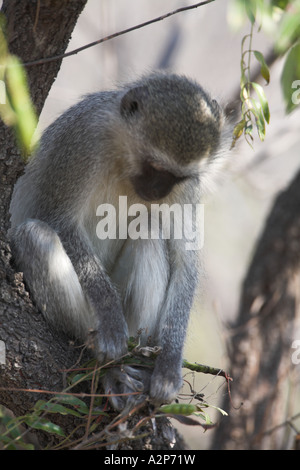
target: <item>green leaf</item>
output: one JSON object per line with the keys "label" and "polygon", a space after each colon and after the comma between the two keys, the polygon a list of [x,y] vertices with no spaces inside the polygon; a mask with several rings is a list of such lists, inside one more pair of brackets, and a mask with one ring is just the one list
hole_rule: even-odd
{"label": "green leaf", "polygon": [[252,25],[253,24],[255,23],[256,13],[256,2],[252,0],[251,1],[247,0],[245,2],[245,7],[246,13]]}
{"label": "green leaf", "polygon": [[35,416],[29,416],[25,417],[24,422],[29,426],[35,429],[42,430],[46,432],[56,434],[60,436],[65,437],[65,435],[61,427],[53,423],[47,419],[45,418],[38,418]]}
{"label": "green leaf", "polygon": [[7,94],[11,107],[15,114],[15,118],[14,127],[21,147],[25,155],[28,155],[32,149],[32,140],[37,124],[37,118],[30,98],[25,71],[17,57],[10,55],[6,64],[6,74]]}
{"label": "green leaf", "polygon": [[0,441],[7,450],[20,450],[20,448],[26,450],[35,450],[33,444],[26,443],[20,439],[15,439],[7,435],[5,436],[0,436]]}
{"label": "green leaf", "polygon": [[73,375],[70,375],[68,380],[71,385],[75,385],[75,384],[87,381],[90,382],[92,379],[92,375],[85,372],[83,373],[77,373]]}
{"label": "green leaf", "polygon": [[267,123],[269,123],[270,119],[270,113],[267,99],[266,98],[264,90],[260,85],[254,82],[250,82],[253,87],[258,97],[264,117]]}
{"label": "green leaf", "polygon": [[195,413],[195,415],[201,417],[204,421],[205,419],[206,424],[211,425],[214,423],[212,422],[210,417],[207,413],[203,412],[201,413]]}
{"label": "green leaf", "polygon": [[253,51],[256,58],[260,64],[261,66],[261,74],[262,76],[266,81],[268,84],[270,80],[270,72],[268,67],[265,61],[264,57],[262,53],[258,51]]}
{"label": "green leaf", "polygon": [[233,133],[235,139],[238,139],[242,134],[246,125],[246,121],[247,120],[243,119],[242,120],[238,122],[234,128]]}
{"label": "green leaf", "polygon": [[192,404],[182,403],[171,403],[173,404],[165,405],[159,408],[159,411],[167,414],[182,415],[187,416],[194,413],[196,410],[197,412],[197,406]]}
{"label": "green leaf", "polygon": [[246,121],[247,120],[243,119],[242,120],[238,122],[234,128],[233,133],[233,137],[231,145],[231,149],[235,147],[236,142],[241,136],[243,132],[246,125]]}
{"label": "green leaf", "polygon": [[[84,401],[75,396],[69,395],[57,395],[55,398],[56,400],[73,407],[77,410],[75,411],[78,412],[84,415],[86,415],[90,412],[89,408]],[[101,406],[99,405],[101,404],[96,402],[98,401],[102,401],[102,397],[95,397],[94,406],[92,410],[92,415],[94,416],[107,415],[107,413],[102,410],[97,408],[97,405]],[[65,408],[71,413],[69,414],[73,414],[71,410],[69,408]]]}
{"label": "green leaf", "polygon": [[299,89],[300,85],[299,81],[300,77],[300,42],[291,48],[285,61],[281,77],[281,86],[284,98],[287,113],[293,111],[300,102],[300,94]]}
{"label": "green leaf", "polygon": [[85,402],[78,398],[78,397],[71,395],[59,395],[55,396],[56,401],[58,401],[65,404],[70,405],[76,408],[76,410],[84,414],[88,414],[89,410],[89,409]]}
{"label": "green leaf", "polygon": [[283,10],[285,9],[289,2],[289,0],[272,0],[271,4],[273,4],[271,5],[279,8]]}
{"label": "green leaf", "polygon": [[215,409],[220,412],[223,416],[228,416],[228,413],[222,409],[220,407],[216,406],[210,404],[209,407]]}
{"label": "green leaf", "polygon": [[253,127],[252,123],[253,122],[249,121],[246,126],[245,129],[245,131],[244,131],[246,135],[249,135],[252,139]]}
{"label": "green leaf", "polygon": [[292,46],[300,37],[300,2],[294,2],[293,7],[290,12],[286,12],[283,16],[278,32],[278,38],[275,45],[275,50],[279,53],[285,53],[291,45]]}
{"label": "green leaf", "polygon": [[[259,103],[254,100],[253,98],[252,103],[254,105],[254,109],[252,109],[252,111],[256,118],[256,124],[259,137],[261,141],[264,141],[265,137],[265,122],[262,110],[260,107]],[[254,110],[255,108],[255,112]]]}
{"label": "green leaf", "polygon": [[73,410],[62,405],[56,403],[48,402],[40,403],[43,401],[39,399],[34,408],[40,411],[45,411],[51,413],[58,413],[64,415],[71,415],[79,417],[82,415],[77,411]]}

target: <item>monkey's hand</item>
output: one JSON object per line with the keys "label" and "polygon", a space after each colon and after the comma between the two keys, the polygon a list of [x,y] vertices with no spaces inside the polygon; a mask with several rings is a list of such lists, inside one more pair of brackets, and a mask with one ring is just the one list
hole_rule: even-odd
{"label": "monkey's hand", "polygon": [[112,313],[111,315],[102,320],[101,323],[97,329],[90,332],[88,342],[91,347],[95,349],[96,355],[98,359],[102,364],[120,358],[128,352],[128,330],[126,322],[123,315],[116,318]]}
{"label": "monkey's hand", "polygon": [[176,361],[173,357],[173,360],[161,354],[157,357],[153,375],[152,373],[150,388],[150,398],[156,405],[160,405],[172,401],[176,396],[178,392],[182,385],[181,361]]}

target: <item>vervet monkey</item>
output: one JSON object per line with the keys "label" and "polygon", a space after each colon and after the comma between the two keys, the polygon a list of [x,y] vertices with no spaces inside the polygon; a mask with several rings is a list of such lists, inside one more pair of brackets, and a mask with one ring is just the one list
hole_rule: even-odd
{"label": "vervet monkey", "polygon": [[[163,227],[158,230],[159,236],[133,239],[124,237],[100,239],[97,235],[97,208],[103,204],[109,204],[116,208],[116,228],[121,222],[129,226],[130,217],[118,212],[119,196],[127,196],[128,205],[143,204],[149,208],[153,204],[198,204],[204,182],[220,156],[226,125],[223,111],[198,84],[184,77],[173,74],[155,73],[113,91],[92,93],[61,115],[43,134],[39,147],[15,187],[11,204],[11,245],[17,268],[24,273],[25,282],[38,308],[53,325],[79,338],[93,340],[96,357],[102,362],[117,359],[127,352],[129,334],[134,337],[140,330],[142,344],[150,343],[161,347],[151,378],[136,368],[115,369],[106,376],[106,388],[113,392],[130,392],[144,388],[154,403],[168,402],[176,396],[182,384],[181,370],[184,341],[198,276],[198,250],[186,250],[186,238],[163,237]],[[116,408],[124,407],[124,398],[115,398],[113,403]],[[171,224],[174,230],[178,221],[172,219]]]}

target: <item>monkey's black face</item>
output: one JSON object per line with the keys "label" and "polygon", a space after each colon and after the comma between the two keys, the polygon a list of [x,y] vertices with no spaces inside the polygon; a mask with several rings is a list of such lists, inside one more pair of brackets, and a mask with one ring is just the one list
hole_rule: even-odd
{"label": "monkey's black face", "polygon": [[179,177],[164,169],[156,166],[152,163],[145,161],[142,165],[142,169],[141,173],[137,175],[132,178],[132,182],[136,192],[141,198],[147,201],[159,200],[163,198],[168,195],[176,184],[184,180],[186,177]]}
{"label": "monkey's black face", "polygon": [[[183,166],[198,161],[202,158],[215,153],[219,147],[223,115],[222,111],[217,102],[211,99],[199,85],[187,80],[183,77],[173,76],[167,77],[163,75],[158,77],[150,78],[141,86],[137,86],[128,90],[120,100],[120,115],[130,130],[133,139],[137,136],[144,141],[161,152],[169,155],[175,163]],[[167,181],[172,181],[172,177],[166,176]]]}

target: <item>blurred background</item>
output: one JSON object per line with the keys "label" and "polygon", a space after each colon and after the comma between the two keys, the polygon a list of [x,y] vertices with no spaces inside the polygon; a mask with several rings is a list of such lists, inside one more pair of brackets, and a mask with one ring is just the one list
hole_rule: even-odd
{"label": "blurred background", "polygon": [[[185,349],[185,359],[227,370],[227,360],[225,343],[227,327],[237,314],[241,286],[257,239],[276,194],[286,186],[300,165],[299,158],[299,109],[289,116],[285,116],[283,99],[280,88],[280,78],[282,63],[278,59],[271,70],[271,82],[265,89],[270,108],[271,117],[264,144],[256,138],[252,149],[242,137],[231,152],[215,190],[205,197],[205,236],[204,248],[201,254],[204,258],[205,275],[195,302]],[[232,0],[220,0],[194,10],[184,12],[84,51],[76,55],[64,59],[60,72],[52,88],[41,116],[40,125],[41,131],[54,120],[67,108],[78,101],[83,94],[112,88],[121,82],[127,81],[152,70],[168,70],[189,76],[197,81],[225,106],[238,100],[240,77],[241,43],[243,36],[249,32],[249,24],[243,25],[232,6]],[[182,0],[89,0],[83,13],[80,17],[69,46],[69,51],[113,33],[144,22],[195,2]],[[186,379],[197,393],[204,393],[209,404],[218,405],[227,389],[223,379],[217,377],[187,373]],[[180,429],[191,449],[208,449],[213,430],[204,433],[201,427],[180,425]],[[255,30],[253,48],[267,54],[271,50],[272,38],[265,32],[259,32]],[[221,419],[221,414],[208,408],[208,413],[214,422]],[[190,393],[190,386],[186,385],[186,392]]]}

